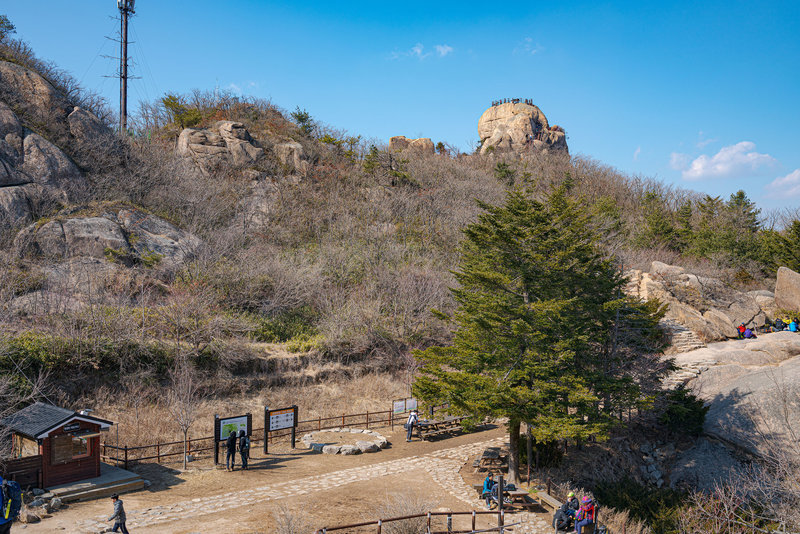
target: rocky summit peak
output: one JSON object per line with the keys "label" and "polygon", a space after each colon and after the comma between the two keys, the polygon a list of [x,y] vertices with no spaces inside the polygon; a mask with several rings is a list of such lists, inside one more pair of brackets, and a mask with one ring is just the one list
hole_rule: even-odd
{"label": "rocky summit peak", "polygon": [[543,112],[531,100],[510,99],[494,102],[480,117],[478,125],[478,131],[481,142],[481,153],[484,154],[491,150],[502,151],[513,151],[518,152],[532,150],[542,151],[557,150],[568,151],[565,130],[558,126],[550,126]]}

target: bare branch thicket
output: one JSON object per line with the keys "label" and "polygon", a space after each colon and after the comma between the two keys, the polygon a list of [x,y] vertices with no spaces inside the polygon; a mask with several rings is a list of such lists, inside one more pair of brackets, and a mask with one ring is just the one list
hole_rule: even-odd
{"label": "bare branch thicket", "polygon": [[308,534],[313,531],[313,527],[308,519],[307,514],[302,510],[294,511],[285,504],[280,504],[274,514],[276,526],[275,534]]}
{"label": "bare branch thicket", "polygon": [[[438,505],[416,494],[403,494],[405,495],[386,496],[374,511],[374,515],[368,519],[384,519],[411,515],[424,514],[435,508]],[[388,534],[418,534],[426,531],[426,517],[421,517],[397,521],[387,522],[382,525],[381,532]]]}

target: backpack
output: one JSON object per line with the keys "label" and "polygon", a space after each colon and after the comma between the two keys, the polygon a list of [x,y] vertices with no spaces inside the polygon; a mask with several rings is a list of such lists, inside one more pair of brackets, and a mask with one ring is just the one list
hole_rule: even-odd
{"label": "backpack", "polygon": [[244,444],[244,450],[249,450],[250,446],[250,438],[247,436],[245,436],[243,446]]}
{"label": "backpack", "polygon": [[2,502],[2,519],[16,520],[22,507],[22,494],[20,486],[16,481],[3,479],[2,484],[2,490],[0,491],[0,495]]}

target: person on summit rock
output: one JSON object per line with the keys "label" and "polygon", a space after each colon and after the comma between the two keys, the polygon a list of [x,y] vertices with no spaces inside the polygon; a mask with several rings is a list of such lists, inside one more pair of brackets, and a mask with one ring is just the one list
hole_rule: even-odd
{"label": "person on summit rock", "polygon": [[799,327],[797,318],[794,318],[789,324],[788,330],[792,332],[798,332],[798,327]]}
{"label": "person on summit rock", "polygon": [[756,339],[757,337],[756,333],[751,329],[750,328],[746,328],[744,332],[743,337],[746,339]]}
{"label": "person on summit rock", "polygon": [[746,328],[744,323],[741,323],[737,329],[738,333],[738,337],[739,339],[743,339]]}

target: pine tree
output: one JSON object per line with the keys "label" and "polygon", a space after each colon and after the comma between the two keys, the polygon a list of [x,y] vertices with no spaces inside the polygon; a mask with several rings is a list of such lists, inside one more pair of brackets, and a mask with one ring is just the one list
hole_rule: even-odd
{"label": "pine tree", "polygon": [[464,229],[459,270],[454,273],[460,287],[451,290],[459,306],[451,319],[456,325],[452,345],[436,346],[415,354],[423,364],[413,392],[425,403],[447,402],[454,413],[508,418],[510,444],[509,481],[518,481],[518,451],[521,422],[531,423],[535,440],[546,443],[559,439],[585,440],[590,436],[605,436],[614,420],[612,415],[619,403],[638,396],[638,386],[628,374],[628,362],[621,347],[627,343],[616,327],[621,316],[646,318],[653,329],[658,315],[622,297],[623,279],[618,269],[602,253],[589,211],[569,196],[563,186],[542,202],[532,200],[521,191],[509,192],[504,206],[495,207],[479,202],[483,212],[478,221]]}

